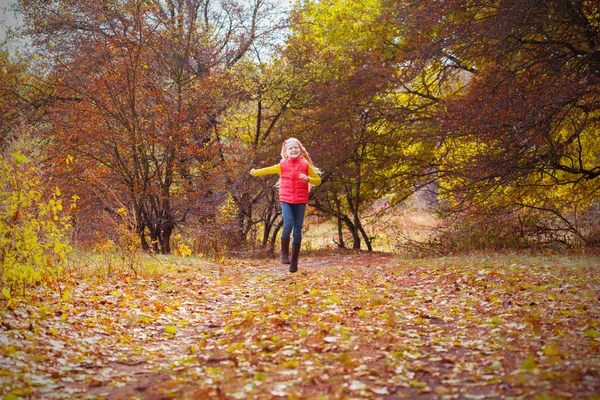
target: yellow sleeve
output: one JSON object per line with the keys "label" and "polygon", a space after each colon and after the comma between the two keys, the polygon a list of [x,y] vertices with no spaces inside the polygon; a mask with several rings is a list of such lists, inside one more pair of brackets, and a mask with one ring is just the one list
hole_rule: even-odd
{"label": "yellow sleeve", "polygon": [[314,186],[319,186],[321,183],[321,177],[319,176],[311,165],[309,165],[308,171],[309,179],[309,183]]}
{"label": "yellow sleeve", "polygon": [[260,169],[257,169],[252,172],[252,176],[256,177],[265,175],[274,174],[279,174],[281,173],[281,169],[280,164],[277,164],[272,166]]}

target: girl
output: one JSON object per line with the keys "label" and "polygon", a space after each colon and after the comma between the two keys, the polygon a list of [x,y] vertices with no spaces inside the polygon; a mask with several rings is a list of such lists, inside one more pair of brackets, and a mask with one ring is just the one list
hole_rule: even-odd
{"label": "girl", "polygon": [[[307,203],[309,195],[309,185],[317,186],[321,184],[320,171],[315,167],[306,150],[296,138],[289,138],[283,142],[281,154],[282,159],[280,163],[269,167],[250,171],[251,175],[255,177],[270,174],[280,174],[280,198],[284,224],[281,237],[281,264],[290,264],[289,271],[295,273],[298,269],[298,259],[302,237],[301,232]],[[290,235],[293,231],[293,237],[291,261],[289,255]]]}

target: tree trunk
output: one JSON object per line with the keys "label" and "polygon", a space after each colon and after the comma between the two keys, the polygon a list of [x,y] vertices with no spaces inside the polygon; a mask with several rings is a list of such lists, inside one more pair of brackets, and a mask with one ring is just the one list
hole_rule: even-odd
{"label": "tree trunk", "polygon": [[363,237],[364,240],[367,246],[367,250],[370,252],[374,251],[373,250],[372,245],[372,239],[368,237],[362,225],[359,220],[359,223],[358,228]]}
{"label": "tree trunk", "polygon": [[173,229],[170,225],[166,227],[162,227],[160,234],[161,253],[166,255],[171,253],[170,240],[170,238],[172,234]]}
{"label": "tree trunk", "polygon": [[351,223],[352,229],[348,223],[350,222],[349,218],[347,222],[346,222],[351,230],[353,238],[353,249],[360,249],[361,244],[360,241],[360,236],[358,228],[360,224],[358,213],[358,203],[355,204],[353,197],[352,199],[352,194],[351,189],[347,191],[346,198],[348,205],[353,217],[353,222]]}
{"label": "tree trunk", "polygon": [[353,242],[353,249],[360,249],[361,243],[359,231],[347,215],[342,215],[341,217],[343,221],[352,234]]}
{"label": "tree trunk", "polygon": [[267,248],[271,234],[271,230],[275,228],[275,223],[278,219],[281,213],[277,209],[278,199],[274,191],[269,194],[269,203],[266,215],[263,219],[264,223],[264,229],[262,243],[263,248]]}
{"label": "tree trunk", "polygon": [[238,229],[238,237],[239,243],[245,243],[247,238],[248,230],[245,228],[249,225],[246,223],[246,219],[251,220],[252,210],[250,205],[246,213],[242,208],[242,203],[239,201],[237,201],[237,215],[236,217]]}
{"label": "tree trunk", "polygon": [[[141,246],[144,251],[152,251],[158,254],[170,254],[171,250],[170,243],[170,238],[176,225],[174,218],[169,209],[156,210],[156,206],[150,213],[145,210],[143,205],[139,205],[139,211],[135,211],[139,218],[136,229],[140,240]],[[148,243],[145,236],[146,232],[147,227],[150,238],[150,243]]]}
{"label": "tree trunk", "polygon": [[281,229],[283,225],[283,220],[279,220],[281,221],[276,225],[272,235],[271,240],[269,245],[268,254],[272,256],[276,254],[277,252],[275,249],[275,244],[277,239],[278,233]]}
{"label": "tree trunk", "polygon": [[337,225],[338,240],[339,240],[338,244],[338,248],[342,249],[346,248],[343,236],[343,225],[341,217],[341,206],[340,202],[338,198],[337,199],[336,197],[335,202],[337,213],[336,219]]}

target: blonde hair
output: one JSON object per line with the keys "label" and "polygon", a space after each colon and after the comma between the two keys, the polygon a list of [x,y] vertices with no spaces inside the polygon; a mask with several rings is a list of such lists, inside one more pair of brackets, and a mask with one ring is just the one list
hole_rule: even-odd
{"label": "blonde hair", "polygon": [[292,137],[287,139],[283,141],[281,153],[282,161],[286,159],[287,158],[286,149],[287,144],[293,141],[295,141],[298,145],[300,149],[301,155],[309,164],[315,171],[318,174],[322,173],[321,172],[319,168],[317,168],[311,159],[307,151],[302,144],[298,139]]}

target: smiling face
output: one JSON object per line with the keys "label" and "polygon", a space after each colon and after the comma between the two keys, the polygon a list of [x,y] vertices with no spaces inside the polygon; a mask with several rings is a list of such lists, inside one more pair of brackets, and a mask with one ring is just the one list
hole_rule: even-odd
{"label": "smiling face", "polygon": [[298,158],[301,154],[300,146],[299,146],[298,142],[294,141],[295,140],[291,140],[286,143],[286,153],[287,157],[292,158]]}

